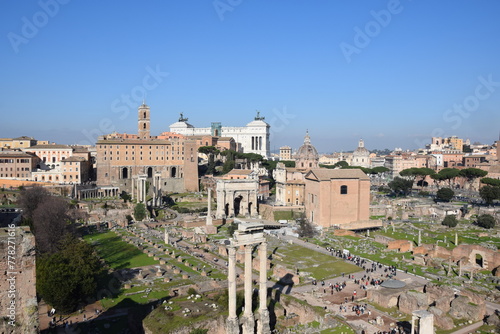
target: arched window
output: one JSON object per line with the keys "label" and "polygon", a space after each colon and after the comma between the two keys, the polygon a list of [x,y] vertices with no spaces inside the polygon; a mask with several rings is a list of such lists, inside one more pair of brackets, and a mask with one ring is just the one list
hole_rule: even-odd
{"label": "arched window", "polygon": [[143,113],[143,118],[146,119],[146,112]]}
{"label": "arched window", "polygon": [[147,172],[147,176],[148,178],[152,178],[153,176],[153,169],[152,167],[148,167]]}
{"label": "arched window", "polygon": [[347,194],[348,192],[348,186],[346,185],[342,185],[340,188],[340,194]]}
{"label": "arched window", "polygon": [[146,123],[143,124],[143,129],[146,129]]}
{"label": "arched window", "polygon": [[176,174],[177,170],[176,167],[172,167],[171,172],[171,177],[174,178],[175,178],[177,173]]}

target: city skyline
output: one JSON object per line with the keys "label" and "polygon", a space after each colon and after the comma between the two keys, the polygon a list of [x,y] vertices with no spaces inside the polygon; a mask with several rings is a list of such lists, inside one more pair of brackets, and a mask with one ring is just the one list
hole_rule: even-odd
{"label": "city skyline", "polygon": [[144,99],[151,108],[151,134],[158,135],[178,119],[181,112],[197,127],[205,127],[216,121],[228,126],[242,126],[252,121],[258,109],[271,125],[271,151],[287,144],[295,149],[300,146],[307,128],[313,144],[322,152],[354,150],[360,138],[364,138],[367,149],[415,149],[429,143],[432,136],[448,137],[454,135],[488,144],[498,139],[500,91],[500,71],[495,61],[500,56],[499,23],[495,16],[500,6],[496,1],[485,1],[479,6],[466,1],[432,3],[409,1],[318,2],[313,6],[298,1],[268,3],[263,1],[216,1],[204,3],[174,1],[141,3],[129,1],[119,6],[94,2],[86,3],[50,0],[30,3],[10,3],[2,13],[0,50],[4,56],[0,107],[4,116],[0,129],[3,137],[30,136],[63,144],[95,144],[98,135],[116,132],[137,133],[137,108]]}

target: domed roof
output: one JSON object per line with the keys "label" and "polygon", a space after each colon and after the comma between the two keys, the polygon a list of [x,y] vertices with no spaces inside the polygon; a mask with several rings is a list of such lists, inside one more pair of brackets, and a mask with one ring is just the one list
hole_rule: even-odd
{"label": "domed roof", "polygon": [[304,143],[298,150],[296,155],[296,159],[301,160],[317,160],[320,158],[316,149],[311,143],[308,131],[306,131],[306,135],[304,138]]}
{"label": "domed roof", "polygon": [[358,148],[353,152],[353,156],[369,156],[370,152],[364,147],[364,143],[363,139],[360,139],[359,141]]}

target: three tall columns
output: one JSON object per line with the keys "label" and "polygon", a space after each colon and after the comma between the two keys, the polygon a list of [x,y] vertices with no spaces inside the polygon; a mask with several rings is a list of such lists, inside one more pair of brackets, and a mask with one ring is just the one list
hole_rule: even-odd
{"label": "three tall columns", "polygon": [[[257,327],[257,334],[263,334],[270,333],[269,318],[269,312],[267,309],[267,243],[263,242],[259,244],[259,256],[260,260],[259,277],[259,319]],[[255,334],[255,319],[252,308],[252,297],[253,293],[252,274],[252,251],[254,244],[245,245],[244,289],[244,295],[245,299],[244,312],[242,322],[243,334]],[[227,321],[227,334],[239,334],[239,322],[236,313],[236,250],[235,246],[229,246],[228,251],[229,255],[228,268],[229,315]]]}

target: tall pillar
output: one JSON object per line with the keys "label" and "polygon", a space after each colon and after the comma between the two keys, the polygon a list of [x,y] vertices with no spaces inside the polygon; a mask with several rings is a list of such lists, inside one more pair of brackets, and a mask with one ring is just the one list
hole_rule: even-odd
{"label": "tall pillar", "polygon": [[208,201],[207,212],[206,225],[213,225],[211,209],[211,201],[212,203],[211,196],[211,188],[208,188]]}
{"label": "tall pillar", "polygon": [[217,200],[216,217],[219,219],[223,218],[225,214],[225,201],[224,190],[217,190]]}
{"label": "tall pillar", "polygon": [[421,241],[422,243],[421,238],[421,230],[419,230],[418,233],[418,246],[421,246]]}
{"label": "tall pillar", "polygon": [[270,333],[270,321],[269,312],[267,308],[267,242],[262,242],[259,246],[259,257],[260,261],[259,278],[259,319],[257,327],[257,334],[265,334]]}
{"label": "tall pillar", "polygon": [[227,326],[226,330],[228,334],[239,334],[239,324],[238,319],[236,313],[236,254],[236,248],[232,246],[228,248],[228,284],[229,306],[229,314],[227,320]]}
{"label": "tall pillar", "polygon": [[[229,191],[229,196],[226,196],[227,200],[229,204],[229,209],[228,216],[233,216],[234,218],[234,191]],[[226,192],[227,194],[227,191]]]}
{"label": "tall pillar", "polygon": [[252,309],[252,297],[253,293],[252,278],[252,251],[253,245],[245,245],[245,257],[244,280],[244,303],[245,307],[244,311],[243,330],[243,334],[254,334],[255,330],[255,322]]}

